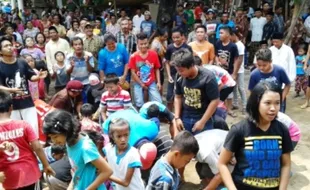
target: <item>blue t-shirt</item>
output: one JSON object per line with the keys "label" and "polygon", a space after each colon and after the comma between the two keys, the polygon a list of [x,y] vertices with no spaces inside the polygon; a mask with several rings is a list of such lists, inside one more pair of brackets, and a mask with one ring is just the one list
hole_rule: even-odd
{"label": "blue t-shirt", "polygon": [[230,27],[232,29],[236,28],[235,27],[235,25],[233,21],[228,21],[228,23],[227,24],[221,23],[217,25],[216,34],[216,39],[219,39],[220,37],[220,31],[221,27],[226,26]]}
{"label": "blue t-shirt", "polygon": [[150,101],[152,102],[148,102],[144,104],[143,105],[140,109],[139,112],[142,117],[146,119],[149,119],[147,113],[148,109],[151,105],[156,104],[159,108],[159,112],[162,113],[165,111],[166,107],[165,105],[156,101]]}
{"label": "blue t-shirt", "polygon": [[[99,65],[98,63],[99,70],[105,71],[104,72],[105,74],[114,73],[119,77],[123,75],[125,69],[125,65],[128,64],[129,58],[129,54],[124,45],[119,43],[117,43],[116,48],[113,52],[109,51],[106,47],[99,52],[98,59]],[[128,74],[127,79],[129,76]]]}
{"label": "blue t-shirt", "polygon": [[156,29],[156,25],[153,21],[149,20],[151,21],[148,21],[145,20],[141,22],[141,31],[146,34],[148,38],[149,38]]}
{"label": "blue t-shirt", "polygon": [[187,29],[187,25],[183,22],[182,18],[183,16],[185,20],[188,20],[188,15],[185,13],[184,13],[181,15],[177,14],[174,18],[175,26],[183,30],[183,32],[188,32],[186,31]]}
{"label": "blue t-shirt", "polygon": [[273,65],[273,70],[269,73],[263,73],[259,70],[256,68],[251,74],[248,88],[250,91],[261,81],[265,80],[269,82],[273,82],[281,88],[283,84],[287,85],[290,84],[290,81],[285,71],[282,67],[277,65]]}
{"label": "blue t-shirt", "polygon": [[[297,55],[296,58],[296,74],[299,75],[305,75],[304,68],[303,70],[304,65],[303,61],[305,60],[306,56],[307,55],[304,55],[300,56],[302,55]],[[308,62],[308,65],[310,65],[310,59]]]}
{"label": "blue t-shirt", "polygon": [[[97,148],[90,138],[88,136],[84,136],[74,145],[72,146],[68,146],[67,144],[67,150],[70,162],[74,175],[73,177],[74,189],[75,190],[87,189],[88,186],[93,183],[97,176],[97,170],[96,168],[91,162],[96,160],[100,158],[100,155]],[[99,190],[105,190],[106,188],[104,184],[102,184],[96,189]]]}

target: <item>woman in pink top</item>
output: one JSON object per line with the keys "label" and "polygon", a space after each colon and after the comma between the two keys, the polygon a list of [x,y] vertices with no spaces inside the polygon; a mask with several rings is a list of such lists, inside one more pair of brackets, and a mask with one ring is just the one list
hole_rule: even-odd
{"label": "woman in pink top", "polygon": [[41,33],[42,32],[43,32],[44,27],[43,27],[42,23],[38,18],[37,14],[33,14],[32,22],[33,26],[39,29]]}

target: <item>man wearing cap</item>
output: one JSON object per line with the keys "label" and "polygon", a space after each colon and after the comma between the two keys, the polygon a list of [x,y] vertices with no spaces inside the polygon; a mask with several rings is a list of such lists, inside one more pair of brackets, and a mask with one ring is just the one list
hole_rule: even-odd
{"label": "man wearing cap", "polygon": [[156,30],[156,26],[155,21],[154,23],[151,19],[151,15],[150,11],[145,11],[144,15],[146,20],[142,21],[141,26],[141,32],[145,33],[147,36],[150,42],[150,40],[155,36]]}
{"label": "man wearing cap", "polygon": [[84,86],[81,82],[76,80],[72,80],[67,84],[66,88],[60,91],[52,97],[52,98],[48,104],[57,109],[61,109],[69,112],[74,115],[79,115],[80,113],[80,109],[83,103],[82,100],[82,91]]}
{"label": "man wearing cap", "polygon": [[101,47],[102,47],[102,43],[101,39],[97,36],[93,34],[93,26],[89,23],[87,23],[84,30],[86,35],[86,38],[83,40],[84,44],[84,50],[88,52],[92,53],[95,58],[98,58],[98,53]]}
{"label": "man wearing cap", "polygon": [[216,19],[215,11],[212,9],[208,9],[206,18],[206,22],[205,24],[207,29],[208,41],[214,45],[215,45],[216,41],[216,35],[215,37],[216,31],[216,29],[219,23]]}
{"label": "man wearing cap", "polygon": [[100,104],[101,96],[105,90],[104,87],[103,83],[101,83],[99,79],[99,75],[95,73],[93,73],[89,75],[89,79],[90,89],[88,92],[87,97],[87,102],[93,105],[95,110],[97,110],[98,109]]}

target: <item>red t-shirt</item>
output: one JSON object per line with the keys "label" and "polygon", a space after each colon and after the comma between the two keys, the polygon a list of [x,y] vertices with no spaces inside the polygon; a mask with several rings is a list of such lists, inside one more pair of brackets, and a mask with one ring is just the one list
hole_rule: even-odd
{"label": "red t-shirt", "polygon": [[199,19],[200,20],[201,19],[201,15],[203,11],[200,6],[197,6],[194,11],[195,17],[195,19]]}
{"label": "red t-shirt", "polygon": [[15,189],[31,185],[37,182],[41,176],[38,165],[38,162],[34,153],[32,149],[29,144],[35,140],[38,140],[38,138],[31,126],[31,125],[24,121],[8,121],[10,122],[0,123],[0,144],[6,141],[10,142],[13,147],[13,151],[0,151],[0,171],[4,172],[6,179],[3,184],[4,189]]}
{"label": "red t-shirt", "polygon": [[152,50],[148,50],[148,54],[146,58],[145,59],[140,56],[138,52],[134,53],[130,58],[129,63],[128,65],[129,69],[133,69],[137,72],[136,73],[142,82],[147,86],[151,85],[155,80],[156,82],[155,69],[159,69],[161,66],[159,61],[158,56],[156,52]]}

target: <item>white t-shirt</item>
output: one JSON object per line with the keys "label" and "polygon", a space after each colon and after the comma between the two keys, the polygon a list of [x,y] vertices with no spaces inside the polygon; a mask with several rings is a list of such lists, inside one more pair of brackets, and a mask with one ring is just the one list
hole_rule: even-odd
{"label": "white t-shirt", "polygon": [[136,28],[140,29],[142,21],[146,20],[145,19],[144,15],[141,15],[140,17],[137,15],[136,14],[133,18],[133,27]]}
{"label": "white t-shirt", "polygon": [[[245,55],[245,48],[244,44],[240,41],[239,40],[236,44],[236,45],[238,49],[239,56]],[[244,73],[244,57],[243,60],[239,70],[238,73]]]}
{"label": "white t-shirt", "polygon": [[107,160],[113,171],[113,176],[114,176],[120,179],[125,179],[127,173],[127,169],[130,168],[135,168],[135,170],[130,183],[128,187],[125,187],[115,183],[115,187],[114,190],[143,190],[145,189],[143,181],[142,181],[140,168],[142,167],[142,162],[141,164],[139,153],[137,149],[133,147],[128,147],[127,151],[120,155],[115,154],[117,153],[116,146],[111,146],[113,145],[109,144],[104,147],[103,151],[106,156]]}
{"label": "white t-shirt", "polygon": [[261,17],[259,18],[255,17],[251,19],[250,24],[250,29],[252,32],[252,36],[251,41],[254,42],[258,42],[262,41],[263,32],[263,28],[266,23],[267,22],[265,17]]}

